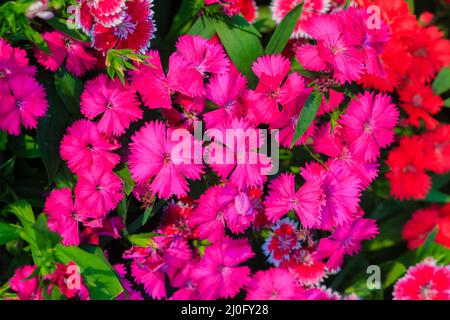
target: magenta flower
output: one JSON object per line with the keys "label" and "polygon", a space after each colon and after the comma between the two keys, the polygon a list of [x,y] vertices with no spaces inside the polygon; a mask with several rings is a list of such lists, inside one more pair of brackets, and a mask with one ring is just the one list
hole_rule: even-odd
{"label": "magenta flower", "polygon": [[26,265],[16,269],[13,276],[9,281],[10,288],[16,292],[20,300],[42,300],[42,290],[39,285],[38,275],[31,277],[37,268],[36,266]]}
{"label": "magenta flower", "polygon": [[[312,91],[310,88],[305,88],[304,80],[299,74],[293,74],[287,79],[297,79],[294,81],[285,82],[295,86],[295,89],[289,90],[289,92],[301,92],[296,98],[290,101],[283,106],[283,109],[279,117],[278,117],[270,123],[270,129],[279,129],[278,138],[277,138],[281,146],[288,148],[290,148],[297,126],[299,117],[304,105]],[[297,146],[306,143],[308,140],[314,133],[316,129],[316,121],[314,121],[307,130],[297,141],[295,145]]]}
{"label": "magenta flower", "polygon": [[319,243],[316,255],[318,259],[328,258],[327,267],[331,270],[336,270],[342,265],[344,256],[345,254],[352,256],[361,250],[361,242],[364,240],[369,240],[375,237],[378,233],[378,228],[374,219],[370,219],[358,218],[355,220],[344,224],[336,228],[329,238],[322,238]]}
{"label": "magenta flower", "polygon": [[285,269],[277,268],[273,268],[263,271],[259,271],[255,274],[253,276],[246,288],[247,293],[246,300],[295,300],[299,298],[299,293],[302,289],[297,282],[293,274]]}
{"label": "magenta flower", "polygon": [[148,123],[139,131],[133,136],[130,151],[129,163],[132,176],[138,183],[144,184],[150,181],[150,190],[155,194],[162,198],[168,199],[170,196],[175,195],[179,197],[185,195],[189,189],[187,179],[199,180],[203,172],[202,157],[202,149],[201,142],[195,141],[192,135],[186,130],[181,130],[182,137],[181,141],[174,129],[166,127],[165,123],[157,121]]}
{"label": "magenta flower", "polygon": [[364,70],[364,66],[362,54],[355,48],[345,42],[342,28],[336,15],[322,15],[311,18],[305,26],[305,32],[317,41],[316,45],[307,44],[300,47],[297,51],[296,56],[299,61],[305,68],[313,71],[328,72],[333,72],[334,78],[342,83],[349,82],[357,80],[361,77]]}
{"label": "magenta flower", "polygon": [[304,89],[304,82],[302,77],[295,73],[289,75],[284,84],[282,84],[289,71],[291,66],[289,60],[280,55],[271,55],[260,57],[253,65],[253,71],[260,80],[255,90],[250,92],[248,97],[250,101],[247,117],[253,122],[257,124],[262,123],[270,123],[278,119],[282,114],[279,105],[285,107],[289,102],[293,101],[301,94]]}
{"label": "magenta flower", "polygon": [[62,159],[66,160],[69,168],[72,172],[81,174],[91,169],[98,169],[111,170],[120,162],[120,156],[111,152],[118,148],[108,141],[99,131],[95,123],[88,120],[78,120],[69,128],[61,143],[60,151]]}
{"label": "magenta flower", "polygon": [[390,37],[389,27],[384,21],[380,21],[380,26],[375,28],[369,28],[370,14],[366,8],[357,8],[352,6],[347,9],[339,12],[338,17],[342,26],[344,40],[348,44],[358,49],[363,58],[366,72],[371,75],[378,76],[383,78],[386,76],[381,64],[380,56],[383,52],[385,46],[388,42]]}
{"label": "magenta flower", "polygon": [[76,208],[75,208],[71,189],[67,188],[56,190],[54,190],[46,200],[44,211],[48,216],[47,222],[50,230],[58,233],[63,238],[62,243],[68,246],[75,245],[79,245],[80,241],[78,226],[79,222],[78,214]]}
{"label": "magenta flower", "polygon": [[205,193],[201,195],[199,200],[197,201],[197,205],[188,221],[190,227],[194,229],[194,234],[201,239],[207,239],[213,243],[220,241],[225,236],[225,228],[224,207],[219,202],[219,196],[223,190],[223,186],[215,186],[208,189]]}
{"label": "magenta flower", "polygon": [[206,148],[206,154],[207,162],[218,175],[223,179],[227,179],[241,189],[261,186],[265,181],[272,168],[271,159],[256,149],[260,148],[264,143],[264,138],[262,134],[246,120],[242,118],[240,119],[235,119],[219,130],[215,130],[207,131],[214,141]]}
{"label": "magenta flower", "polygon": [[89,170],[80,173],[78,182],[75,188],[75,192],[76,200],[75,205],[80,214],[79,216],[85,225],[93,227],[102,227],[102,222],[101,221],[111,210],[115,209],[124,196],[122,182],[119,177],[112,172],[99,167],[95,167]]}
{"label": "magenta flower", "polygon": [[101,116],[97,124],[98,130],[108,136],[114,135],[119,136],[125,132],[132,122],[142,118],[143,112],[139,107],[140,104],[136,97],[135,91],[128,85],[123,86],[119,79],[112,81],[105,75],[100,75],[94,79],[87,82],[83,93],[81,97],[81,111],[88,119],[93,120]]}
{"label": "magenta flower", "polygon": [[206,94],[208,99],[216,104],[219,108],[215,110],[208,112],[202,115],[208,129],[220,126],[231,121],[235,118],[240,118],[243,114],[244,105],[241,100],[243,92],[246,91],[247,79],[237,71],[237,69],[233,66],[228,73],[218,75],[210,79],[206,89]]}
{"label": "magenta flower", "polygon": [[152,245],[145,248],[139,247],[133,247],[124,253],[124,258],[133,260],[131,265],[132,275],[138,284],[143,284],[146,292],[155,299],[166,298],[166,274],[168,277],[171,285],[177,286],[176,277],[189,262],[191,258],[191,252],[187,242],[178,237],[169,237],[164,235],[151,238]]}
{"label": "magenta flower", "polygon": [[399,113],[394,104],[391,103],[391,98],[387,95],[381,93],[377,94],[366,91],[363,94],[359,94],[356,99],[351,101],[344,115],[342,115],[340,122],[344,129],[344,137],[346,142],[350,145],[350,149],[355,157],[359,157],[365,161],[372,161],[377,159],[380,154],[380,148],[384,148],[393,142],[394,133],[394,129],[397,123]]}
{"label": "magenta flower", "polygon": [[130,72],[132,84],[141,95],[144,103],[148,108],[153,109],[161,108],[168,109],[172,109],[172,101],[171,96],[177,92],[189,96],[200,96],[198,87],[203,86],[203,79],[201,86],[196,82],[197,76],[197,71],[190,68],[189,63],[185,60],[177,53],[172,54],[169,59],[169,66],[167,76],[164,73],[161,63],[158,51],[149,50],[147,61],[150,65],[139,64],[138,69]]}
{"label": "magenta flower", "polygon": [[323,196],[321,186],[320,179],[314,180],[307,180],[296,192],[295,183],[295,178],[293,174],[289,173],[285,173],[280,175],[269,184],[269,193],[265,200],[266,216],[272,221],[276,221],[291,210],[295,211],[299,218],[305,228],[312,228],[321,225],[321,207],[323,203]]}
{"label": "magenta flower", "polygon": [[89,50],[89,44],[77,40],[70,37],[59,31],[54,31],[52,32],[48,32],[42,35],[45,41],[46,41],[50,51],[50,55],[39,49],[36,49],[36,56],[39,63],[45,67],[45,68],[54,72],[57,71],[66,59],[66,67],[69,72],[76,76],[82,76],[88,71],[93,69],[97,63],[97,59]]}
{"label": "magenta flower", "polygon": [[240,190],[234,185],[228,182],[222,189],[218,196],[217,201],[220,207],[223,208],[223,214],[228,228],[234,233],[243,233],[250,225],[254,221],[256,214],[254,203],[249,190]]}
{"label": "magenta flower", "polygon": [[8,42],[3,39],[0,39],[0,87],[4,80],[9,81],[13,77],[20,75],[25,75],[34,76],[36,73],[36,67],[28,65],[28,59],[26,56],[26,51],[22,49],[18,48],[13,48]]}
{"label": "magenta flower", "polygon": [[46,115],[48,106],[44,87],[29,75],[22,74],[8,78],[8,82],[0,82],[0,129],[5,131],[12,135],[19,135],[21,132],[21,124],[27,129],[31,129],[36,128],[38,123],[37,119]]}
{"label": "magenta flower", "polygon": [[327,164],[327,169],[317,163],[310,163],[303,169],[301,173],[304,179],[309,182],[319,181],[322,189],[323,205],[321,211],[321,222],[320,229],[329,230],[348,222],[352,220],[357,212],[361,193],[361,180],[345,165],[336,161],[329,161]]}
{"label": "magenta flower", "polygon": [[221,74],[229,72],[230,62],[221,44],[212,42],[197,35],[184,35],[179,38],[176,46],[178,54],[189,63],[190,67],[197,71],[199,76],[203,78],[205,76]]}
{"label": "magenta flower", "polygon": [[143,298],[140,292],[135,290],[134,289],[132,284],[127,278],[127,270],[125,265],[123,264],[117,264],[113,266],[115,267],[114,268],[119,275],[120,276],[120,280],[123,286],[127,293],[123,292],[117,297],[117,300],[143,300]]}
{"label": "magenta flower", "polygon": [[242,263],[254,256],[251,247],[246,239],[233,239],[225,237],[222,241],[207,247],[200,261],[195,266],[192,272],[192,277],[197,284],[201,299],[233,298],[239,291],[249,280],[250,268],[246,266],[238,266]]}

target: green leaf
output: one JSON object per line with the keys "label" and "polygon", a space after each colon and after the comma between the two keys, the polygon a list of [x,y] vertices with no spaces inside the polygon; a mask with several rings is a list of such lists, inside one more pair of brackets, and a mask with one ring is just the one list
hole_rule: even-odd
{"label": "green leaf", "polygon": [[8,136],[6,132],[0,130],[0,151],[2,151],[6,149],[6,147],[8,140]]}
{"label": "green leaf", "polygon": [[406,0],[408,4],[409,8],[412,14],[413,13],[414,15],[415,9],[415,5],[414,0]]}
{"label": "green leaf", "polygon": [[176,15],[173,20],[173,22],[169,31],[166,38],[167,38],[169,42],[176,38],[179,35],[183,33],[182,31],[196,18],[199,12],[204,6],[204,0],[183,0],[183,1]]}
{"label": "green leaf", "polygon": [[2,213],[11,213],[15,215],[19,220],[22,226],[26,227],[27,226],[32,226],[35,222],[35,217],[33,211],[31,207],[26,201],[22,200],[19,201],[13,204],[6,206],[2,211]]}
{"label": "green leaf", "polygon": [[440,95],[450,90],[450,67],[444,67],[438,74],[435,79],[432,86],[435,94]]}
{"label": "green leaf", "polygon": [[148,247],[154,243],[154,241],[150,238],[157,236],[161,234],[149,232],[151,233],[149,233],[135,234],[127,236],[127,238],[132,244],[143,248]]}
{"label": "green leaf", "polygon": [[438,232],[438,227],[436,227],[428,236],[424,244],[417,249],[416,254],[416,262],[419,262],[426,258],[426,257],[431,256],[431,250],[435,242],[436,236]]}
{"label": "green leaf", "polygon": [[82,116],[80,110],[80,102],[81,96],[83,89],[83,84],[79,79],[74,77],[62,66],[54,75],[55,81],[55,85],[58,95],[68,109],[68,110],[74,118],[81,118]]}
{"label": "green leaf", "polygon": [[205,38],[210,39],[216,32],[215,26],[213,22],[207,17],[205,15],[201,15],[197,20],[192,26],[187,33],[188,34],[195,35],[199,35]]}
{"label": "green leaf", "polygon": [[252,33],[244,31],[240,28],[233,27],[220,19],[216,19],[215,24],[218,35],[228,54],[233,61],[239,71],[245,75],[246,75],[250,83],[255,83],[255,77],[251,69],[254,61],[263,54],[263,49],[259,37]]}
{"label": "green leaf", "polygon": [[10,224],[0,221],[0,245],[2,245],[14,240],[15,240],[19,237],[20,233],[20,229],[18,226]]}
{"label": "green leaf", "polygon": [[448,98],[444,100],[444,107],[450,108],[450,98]]}
{"label": "green leaf", "polygon": [[84,42],[88,42],[90,41],[89,36],[81,32],[77,29],[73,28],[69,28],[67,25],[67,20],[61,17],[55,17],[46,21],[50,26],[57,30],[61,31],[71,37],[77,40]]}
{"label": "green leaf", "polygon": [[34,138],[28,135],[23,135],[16,137],[10,137],[9,149],[13,151],[19,158],[34,159],[39,158],[40,154],[39,151],[38,146]]}
{"label": "green leaf", "polygon": [[49,182],[53,182],[55,178],[61,163],[60,154],[59,152],[60,142],[65,131],[69,118],[69,113],[66,108],[60,107],[64,104],[57,94],[54,86],[49,79],[45,79],[45,84],[49,106],[46,116],[39,119],[37,130],[37,139],[40,155],[47,171]]}
{"label": "green leaf", "polygon": [[111,300],[118,296],[123,290],[121,283],[114,269],[105,258],[85,251],[78,247],[68,247],[61,245],[55,246],[56,256],[62,263],[67,264],[72,261],[80,268],[80,272],[89,291],[91,300]]}
{"label": "green leaf", "polygon": [[[388,288],[394,284],[406,271],[406,268],[402,263],[393,261],[394,262],[389,262],[387,266],[382,266],[383,273],[384,277],[383,286],[384,289]],[[388,271],[387,272],[384,270],[388,269]]]}
{"label": "green leaf", "polygon": [[432,188],[428,194],[425,200],[425,201],[433,203],[440,203],[444,204],[446,203],[450,203],[450,195],[448,195],[440,191],[436,190]]}
{"label": "green leaf", "polygon": [[115,173],[121,178],[121,179],[124,185],[124,189],[125,193],[127,196],[130,195],[133,189],[135,184],[133,178],[132,180],[131,174],[128,167],[125,167]]}
{"label": "green leaf", "polygon": [[303,7],[303,2],[292,9],[285,17],[276,29],[271,38],[266,48],[265,53],[268,54],[279,54],[283,51],[289,40],[299,20],[300,15]]}
{"label": "green leaf", "polygon": [[295,133],[291,145],[291,149],[298,140],[307,130],[313,121],[316,115],[321,103],[324,95],[316,90],[314,90],[308,98],[306,102],[301,111],[297,124]]}

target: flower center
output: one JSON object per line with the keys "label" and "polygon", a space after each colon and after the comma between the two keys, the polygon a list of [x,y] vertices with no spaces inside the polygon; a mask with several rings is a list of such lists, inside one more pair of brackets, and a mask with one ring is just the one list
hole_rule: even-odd
{"label": "flower center", "polygon": [[419,94],[415,94],[417,95],[414,95],[412,99],[412,103],[414,107],[421,107],[423,103],[423,99],[421,95]]}
{"label": "flower center", "polygon": [[22,109],[24,104],[22,103],[24,102],[20,100],[16,100],[15,105],[16,103],[16,107],[20,110]]}
{"label": "flower center", "polygon": [[431,300],[436,295],[436,291],[433,287],[431,282],[429,282],[421,287],[420,290],[420,295],[423,299],[427,300]]}
{"label": "flower center", "polygon": [[118,40],[127,39],[128,35],[134,33],[136,29],[137,24],[131,21],[131,17],[127,16],[121,24],[114,28],[114,34],[120,39]]}

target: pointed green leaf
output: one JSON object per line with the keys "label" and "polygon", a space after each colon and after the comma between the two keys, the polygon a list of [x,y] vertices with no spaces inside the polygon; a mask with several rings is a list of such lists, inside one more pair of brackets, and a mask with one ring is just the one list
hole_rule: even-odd
{"label": "pointed green leaf", "polygon": [[321,103],[324,95],[316,90],[314,90],[308,98],[306,102],[301,111],[297,124],[295,133],[291,145],[291,149],[298,140],[307,130],[313,121],[316,115]]}
{"label": "pointed green leaf", "polygon": [[303,6],[303,2],[292,9],[285,17],[276,29],[271,38],[266,48],[265,53],[268,54],[279,54],[283,51],[287,44],[299,20]]}
{"label": "pointed green leaf", "polygon": [[450,90],[450,67],[444,67],[438,74],[435,79],[433,83],[433,89],[435,94],[440,95]]}

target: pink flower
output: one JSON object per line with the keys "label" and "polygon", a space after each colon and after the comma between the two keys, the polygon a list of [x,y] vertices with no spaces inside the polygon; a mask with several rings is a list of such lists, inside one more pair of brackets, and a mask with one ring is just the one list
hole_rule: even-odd
{"label": "pink flower", "polygon": [[260,80],[255,90],[250,92],[248,97],[250,101],[247,117],[253,122],[257,124],[262,123],[270,123],[278,119],[282,114],[279,105],[284,107],[290,102],[295,100],[304,91],[304,82],[302,77],[295,73],[291,74],[283,85],[283,82],[289,71],[291,66],[289,60],[280,55],[271,55],[260,57],[254,64],[252,70]]}
{"label": "pink flower", "polygon": [[182,59],[186,61],[191,69],[196,71],[192,80],[192,81],[196,86],[195,95],[206,95],[203,79],[208,76],[226,73],[229,69],[230,63],[221,44],[219,43],[215,43],[196,35],[184,35],[178,38],[177,47],[177,52]]}
{"label": "pink flower", "polygon": [[271,159],[255,149],[262,147],[264,143],[264,138],[260,131],[252,126],[246,119],[233,119],[227,126],[217,130],[208,131],[208,133],[214,141],[207,147],[205,155],[208,163],[217,174],[223,179],[227,179],[241,189],[261,186],[267,179],[267,175],[271,170]]}
{"label": "pink flower", "polygon": [[27,129],[31,129],[36,128],[38,123],[37,119],[41,117],[45,116],[48,106],[44,89],[35,79],[28,75],[23,74],[8,78],[8,83],[4,82],[0,82],[0,129],[6,131],[10,134],[18,136],[21,132],[21,124]]}
{"label": "pink flower", "polygon": [[79,245],[80,241],[79,235],[78,224],[79,220],[76,208],[74,206],[72,192],[69,188],[63,188],[58,190],[54,190],[46,200],[44,211],[48,216],[48,220],[47,222],[50,230],[58,233],[63,239],[62,243],[68,246],[75,245]]}
{"label": "pink flower", "polygon": [[218,204],[223,208],[223,214],[228,228],[234,233],[243,233],[255,219],[256,211],[254,207],[254,201],[251,196],[250,190],[240,190],[234,185],[228,182],[222,189],[217,199]]}
{"label": "pink flower", "polygon": [[118,203],[124,198],[122,182],[119,177],[109,170],[94,167],[90,170],[85,171],[79,175],[79,179],[75,188],[76,204],[75,204],[85,225],[96,227],[102,227],[101,219],[105,218],[110,211],[116,208]]}
{"label": "pink flower", "polygon": [[218,75],[210,79],[210,80],[206,88],[206,92],[207,98],[220,108],[216,110],[208,112],[203,115],[207,128],[217,127],[229,122],[235,118],[239,118],[242,116],[244,107],[241,100],[241,96],[246,89],[247,79],[237,71],[236,67],[231,67],[228,73]]}
{"label": "pink flower", "polygon": [[213,243],[220,241],[225,236],[225,228],[224,207],[219,202],[219,196],[222,192],[223,188],[222,186],[215,186],[208,189],[205,193],[201,195],[199,200],[197,201],[197,205],[188,221],[189,221],[189,226],[194,229],[194,234],[196,235],[201,239],[207,239]]}
{"label": "pink flower", "polygon": [[346,254],[352,256],[361,250],[361,242],[364,240],[369,240],[375,237],[378,233],[378,229],[375,220],[371,219],[358,218],[355,220],[337,227],[329,238],[322,238],[319,243],[316,256],[319,259],[329,258],[327,264],[328,268],[331,270],[336,270],[342,265],[344,256]]}
{"label": "pink flower", "polygon": [[82,76],[88,71],[93,69],[97,63],[97,59],[89,50],[89,44],[77,40],[70,37],[59,31],[54,31],[52,32],[48,32],[42,35],[45,41],[46,41],[50,51],[50,55],[39,49],[36,50],[36,56],[39,63],[45,67],[45,68],[54,72],[59,69],[66,59],[66,69],[72,74],[76,76]]}
{"label": "pink flower", "polygon": [[0,86],[4,80],[9,81],[13,77],[20,75],[25,75],[34,76],[36,73],[36,67],[28,65],[28,59],[26,56],[26,51],[22,49],[18,48],[13,48],[8,42],[3,39],[0,39]]}
{"label": "pink flower", "polygon": [[94,79],[87,82],[83,93],[81,97],[81,111],[88,119],[93,120],[100,116],[101,117],[97,124],[98,130],[108,136],[114,135],[119,136],[125,132],[132,122],[142,118],[143,112],[139,107],[140,104],[136,97],[135,91],[127,85],[123,86],[121,82],[117,78],[114,82],[105,75],[100,75]]}
{"label": "pink flower", "polygon": [[347,166],[335,161],[329,161],[327,165],[327,169],[317,163],[313,163],[309,164],[303,169],[301,173],[304,179],[309,182],[316,181],[320,181],[324,200],[321,213],[321,224],[319,229],[330,230],[334,227],[339,226],[352,220],[357,212],[360,199],[361,189],[361,181]]}
{"label": "pink flower", "polygon": [[42,300],[42,294],[41,289],[39,286],[39,281],[38,276],[31,276],[37,268],[36,266],[26,265],[16,269],[12,278],[9,280],[10,288],[17,293],[20,300]]}
{"label": "pink flower", "polygon": [[355,48],[347,44],[344,39],[342,28],[336,15],[322,15],[312,18],[305,26],[305,32],[317,41],[317,45],[306,44],[301,46],[296,52],[296,56],[299,61],[305,68],[313,71],[326,72],[333,72],[334,78],[342,83],[358,80],[363,75],[364,67],[362,54]]}
{"label": "pink flower", "polygon": [[133,289],[133,286],[131,282],[126,278],[127,274],[126,266],[123,264],[117,264],[113,266],[115,267],[114,268],[119,275],[120,276],[120,280],[124,288],[128,294],[128,295],[124,292],[120,294],[117,298],[117,300],[143,300],[143,298],[140,292]]}
{"label": "pink flower", "polygon": [[91,168],[109,170],[113,169],[120,161],[120,156],[111,152],[118,147],[109,142],[99,131],[96,125],[92,122],[88,120],[78,120],[69,128],[61,143],[60,151],[62,159],[67,161],[69,169],[75,173],[83,173]]}
{"label": "pink flower", "polygon": [[301,289],[293,275],[287,270],[279,268],[273,268],[263,271],[259,271],[255,274],[253,276],[246,288],[247,293],[246,300],[295,300],[299,298],[298,294]]}
{"label": "pink flower", "polygon": [[200,261],[197,263],[192,272],[193,280],[197,283],[201,299],[232,298],[237,295],[240,289],[248,282],[250,273],[250,268],[246,266],[239,266],[240,264],[254,256],[251,247],[246,239],[233,239],[225,237],[222,241],[207,247]]}
{"label": "pink flower", "polygon": [[[152,192],[162,198],[168,199],[170,196],[175,195],[179,197],[185,195],[189,189],[187,179],[199,180],[203,171],[201,142],[195,141],[193,137],[188,131],[181,129],[178,132],[171,128],[167,128],[164,122],[154,121],[148,123],[139,131],[133,136],[130,151],[129,164],[133,179],[142,184],[146,183],[150,181],[150,188]],[[179,141],[178,133],[181,134],[182,141]]]}
{"label": "pink flower", "polygon": [[304,37],[308,37],[307,32],[305,32],[305,24],[312,18],[328,11],[330,4],[330,0],[273,0],[271,5],[272,17],[275,22],[279,24],[292,9],[299,4],[303,3],[302,11],[298,22],[291,37],[295,38]]}
{"label": "pink flower", "polygon": [[[280,144],[284,147],[290,148],[292,142],[294,137],[298,122],[299,117],[304,105],[313,89],[306,89],[305,87],[303,78],[297,74],[291,74],[293,75],[287,79],[298,79],[294,81],[290,81],[295,87],[288,92],[294,92],[294,90],[301,93],[295,99],[284,105],[280,116],[270,123],[270,129],[279,129],[278,140]],[[307,130],[297,141],[295,145],[300,145],[306,143],[311,136],[313,135],[316,128],[315,120]]]}
{"label": "pink flower", "polygon": [[416,265],[409,268],[405,276],[398,280],[394,287],[393,296],[394,300],[450,300],[450,270],[449,266],[437,266],[436,262],[433,258],[429,258],[424,261]]}
{"label": "pink flower", "polygon": [[389,40],[390,36],[388,25],[384,21],[380,21],[380,26],[370,28],[370,22],[371,15],[366,8],[358,8],[350,6],[348,9],[340,11],[337,15],[344,31],[343,35],[345,42],[353,47],[356,47],[362,56],[364,61],[365,67],[367,73],[376,76],[385,77],[386,75],[381,65],[380,56],[383,52],[385,46]]}
{"label": "pink flower", "polygon": [[114,48],[119,49],[131,49],[137,52],[144,53],[149,46],[155,32],[155,26],[153,20],[153,0],[128,0],[126,3],[125,13],[119,24],[114,23],[113,25],[109,26],[102,25],[101,23],[94,23],[92,30],[92,44],[96,49],[105,53],[110,49]]}
{"label": "pink flower", "polygon": [[158,50],[149,50],[147,61],[150,65],[139,64],[137,69],[130,72],[132,84],[141,95],[144,103],[148,108],[153,109],[161,108],[168,109],[172,109],[172,101],[171,97],[174,93],[178,92],[188,96],[199,96],[198,87],[204,84],[199,85],[196,83],[197,79],[197,71],[190,68],[188,63],[177,53],[172,54],[169,59],[169,66],[167,76],[164,73],[161,63]]}
{"label": "pink flower", "polygon": [[321,185],[320,180],[312,180],[306,181],[298,191],[295,190],[295,178],[293,174],[289,173],[285,173],[280,175],[269,184],[269,193],[265,200],[266,214],[271,221],[276,221],[291,210],[295,211],[299,218],[305,228],[312,228],[321,225],[321,207],[323,203]]}
{"label": "pink flower", "polygon": [[160,299],[166,297],[166,290],[165,279],[167,274],[172,285],[173,285],[177,275],[189,262],[191,258],[191,252],[187,242],[178,237],[156,236],[151,239],[151,246],[146,248],[138,247],[133,247],[124,253],[124,258],[133,260],[131,267],[132,274],[138,284],[143,284],[146,292],[155,299]]}
{"label": "pink flower", "polygon": [[349,145],[353,155],[359,157],[365,161],[372,161],[377,159],[380,154],[380,149],[386,147],[393,142],[394,133],[394,129],[397,123],[399,113],[394,104],[391,103],[391,99],[388,95],[371,93],[365,90],[364,94],[359,94],[356,99],[351,101],[344,115],[342,115],[340,122],[344,129],[344,138]]}

